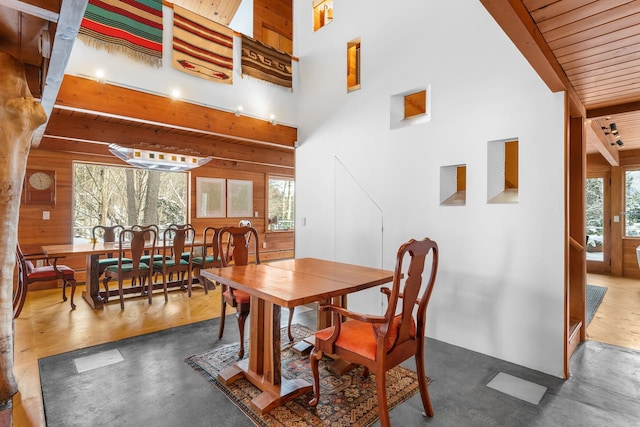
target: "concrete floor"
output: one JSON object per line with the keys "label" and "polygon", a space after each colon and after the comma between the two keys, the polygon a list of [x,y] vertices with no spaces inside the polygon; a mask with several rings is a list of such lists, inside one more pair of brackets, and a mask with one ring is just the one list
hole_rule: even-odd
{"label": "concrete floor", "polygon": [[[390,412],[391,425],[402,426],[640,426],[640,352],[590,341],[579,346],[571,361],[572,377],[566,381],[435,340],[428,339],[426,345],[426,371],[433,381],[429,388],[435,415],[432,419],[423,417],[419,393]],[[40,360],[41,374],[47,423],[50,427],[89,426],[252,426],[248,418],[216,388],[183,361],[186,357],[238,339],[235,318],[228,318],[222,341],[217,340],[218,319],[174,329],[81,350]],[[491,388],[486,385],[500,372],[547,388],[538,404],[533,404]],[[71,359],[117,348],[125,360],[119,363],[78,374]],[[315,326],[315,310],[295,315],[294,322]],[[516,389],[523,384],[515,382]],[[283,312],[283,322],[288,318]]]}

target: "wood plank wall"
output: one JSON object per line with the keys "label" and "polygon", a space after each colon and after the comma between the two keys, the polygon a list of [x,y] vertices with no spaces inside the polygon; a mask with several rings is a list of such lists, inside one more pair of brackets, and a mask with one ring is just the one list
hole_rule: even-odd
{"label": "wood plank wall", "polygon": [[[41,245],[70,243],[73,239],[72,230],[72,211],[73,207],[72,192],[73,161],[120,165],[126,164],[105,151],[102,155],[94,153],[90,154],[54,151],[41,149],[32,149],[29,156],[27,168],[55,170],[57,175],[56,205],[52,207],[45,205],[21,205],[18,232],[19,242],[25,251],[39,250]],[[188,221],[194,225],[199,236],[206,226],[237,225],[241,218],[195,218],[195,205],[196,177],[205,177],[250,180],[253,182],[253,200],[254,210],[258,212],[258,217],[250,218],[258,232],[260,241],[266,243],[267,247],[261,250],[261,259],[265,260],[292,257],[294,253],[294,232],[266,232],[266,185],[268,174],[258,172],[219,167],[215,164],[208,164],[191,171],[190,188],[191,201]],[[64,263],[78,271],[80,279],[84,281],[85,257],[65,258]],[[50,220],[43,220],[43,211],[50,211]]]}
{"label": "wood plank wall", "polygon": [[[255,39],[281,50],[291,54],[293,53],[293,19],[292,0],[254,0],[254,22],[253,31]],[[311,6],[311,0],[308,5]]]}

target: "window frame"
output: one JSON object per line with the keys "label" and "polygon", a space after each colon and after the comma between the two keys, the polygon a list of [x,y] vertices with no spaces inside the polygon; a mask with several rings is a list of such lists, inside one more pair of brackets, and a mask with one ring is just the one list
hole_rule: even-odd
{"label": "window frame", "polygon": [[[291,233],[295,232],[295,199],[296,195],[295,182],[295,177],[291,176],[282,175],[276,174],[266,174],[265,191],[265,205],[266,209],[265,214],[265,233]],[[271,211],[270,200],[270,182],[272,179],[281,180],[287,180],[293,182],[294,186],[293,193],[293,218],[290,219],[292,228],[281,230],[276,229],[276,230],[271,229],[270,222],[271,218],[270,215]]]}

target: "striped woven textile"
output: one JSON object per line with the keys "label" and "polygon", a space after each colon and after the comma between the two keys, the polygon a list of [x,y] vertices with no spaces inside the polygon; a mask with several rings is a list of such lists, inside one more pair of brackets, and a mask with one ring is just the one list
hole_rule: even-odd
{"label": "striped woven textile", "polygon": [[242,35],[242,51],[241,62],[243,75],[246,75],[267,81],[285,87],[292,88],[292,68],[291,55],[264,44],[246,35]]}
{"label": "striped woven textile", "polygon": [[158,67],[162,65],[162,35],[163,27],[162,0],[89,0],[79,31],[78,37],[88,44],[97,48],[103,48],[110,52],[119,52],[136,59]]}
{"label": "striped woven textile", "polygon": [[233,30],[225,26],[198,15],[174,4],[173,45],[172,64],[174,68],[199,77],[222,83],[231,84],[233,73]]}

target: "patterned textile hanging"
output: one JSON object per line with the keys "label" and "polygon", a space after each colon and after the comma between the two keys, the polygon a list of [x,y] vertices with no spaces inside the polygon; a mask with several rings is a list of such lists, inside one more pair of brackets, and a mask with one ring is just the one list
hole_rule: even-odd
{"label": "patterned textile hanging", "polygon": [[172,66],[177,69],[196,76],[218,82],[231,84],[233,73],[233,30],[223,25],[205,18],[178,6],[174,4],[173,49]]}
{"label": "patterned textile hanging", "polygon": [[132,58],[149,64],[158,67],[162,65],[162,37],[163,25],[162,0],[89,0],[77,37],[92,47],[105,49],[109,52],[120,52]]}
{"label": "patterned textile hanging", "polygon": [[243,75],[247,75],[253,77],[275,84],[289,88],[292,88],[292,63],[291,56],[287,53],[276,49],[252,38],[242,34],[242,51],[241,62]]}

